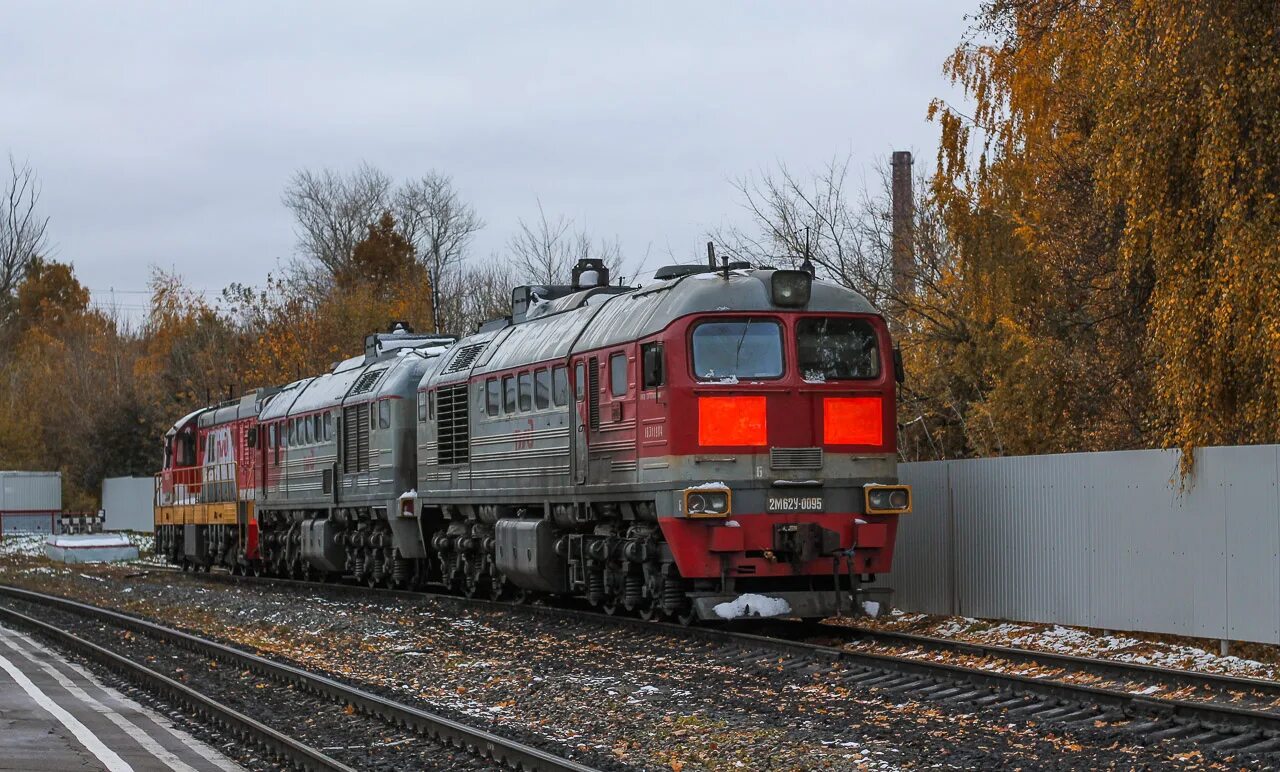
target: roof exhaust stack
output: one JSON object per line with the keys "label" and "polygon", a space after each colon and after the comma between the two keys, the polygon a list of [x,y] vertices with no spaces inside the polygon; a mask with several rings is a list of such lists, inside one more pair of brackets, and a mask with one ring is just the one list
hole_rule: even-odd
{"label": "roof exhaust stack", "polygon": [[572,287],[574,291],[610,285],[610,274],[609,270],[602,260],[597,258],[584,258],[579,260],[572,270]]}

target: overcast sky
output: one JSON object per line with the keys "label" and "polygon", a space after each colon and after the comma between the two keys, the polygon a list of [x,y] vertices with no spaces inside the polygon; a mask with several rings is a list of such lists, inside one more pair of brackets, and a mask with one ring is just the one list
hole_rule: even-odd
{"label": "overcast sky", "polygon": [[472,249],[477,259],[502,250],[519,217],[535,217],[539,198],[549,214],[565,214],[593,235],[617,237],[633,266],[649,255],[648,270],[676,257],[696,257],[707,230],[743,219],[731,180],[781,161],[800,171],[852,152],[857,175],[894,149],[914,149],[918,165],[933,163],[937,130],[924,118],[931,97],[957,97],[941,73],[941,62],[961,38],[975,2],[932,2],[478,3],[92,3],[0,2],[0,148],[38,170],[56,258],[71,263],[99,302],[112,287],[122,305],[141,303],[152,265],[175,269],[194,287],[216,291],[232,281],[256,284],[292,253],[295,234],[279,198],[291,174],[300,168],[349,170],[365,160],[401,180],[434,169],[450,174],[487,223]]}

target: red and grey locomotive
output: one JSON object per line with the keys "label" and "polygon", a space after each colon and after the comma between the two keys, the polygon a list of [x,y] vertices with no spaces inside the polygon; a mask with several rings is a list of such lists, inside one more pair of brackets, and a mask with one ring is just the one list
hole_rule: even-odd
{"label": "red and grey locomotive", "polygon": [[[364,355],[260,397],[256,428],[247,442],[255,470],[255,510],[243,518],[243,536],[222,539],[218,560],[232,568],[304,576],[350,575],[374,585],[442,584],[468,594],[578,596],[613,613],[620,609],[688,621],[754,614],[817,617],[857,610],[868,580],[890,568],[897,517],[911,510],[910,488],[897,482],[895,403],[897,364],[884,320],[862,296],[802,271],[678,266],[663,270],[651,286],[613,287],[600,261],[580,262],[571,285],[519,287],[513,292],[513,313],[456,342],[401,332],[368,337]],[[189,531],[209,526],[162,510],[157,502],[157,523],[171,560],[205,566],[215,559]]]}

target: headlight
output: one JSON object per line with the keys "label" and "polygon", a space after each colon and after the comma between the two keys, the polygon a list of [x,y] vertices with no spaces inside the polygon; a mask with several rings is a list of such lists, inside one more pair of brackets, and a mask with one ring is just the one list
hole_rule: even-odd
{"label": "headlight", "polygon": [[911,511],[912,503],[910,486],[903,485],[899,486],[869,485],[864,486],[865,495],[866,512],[873,514],[904,514]]}
{"label": "headlight", "polygon": [[771,281],[771,290],[772,300],[775,305],[787,307],[798,307],[806,305],[810,298],[812,278],[806,271],[790,270],[776,270],[772,276]]}
{"label": "headlight", "polygon": [[724,517],[730,513],[730,492],[726,489],[692,489],[685,491],[685,514],[690,517]]}

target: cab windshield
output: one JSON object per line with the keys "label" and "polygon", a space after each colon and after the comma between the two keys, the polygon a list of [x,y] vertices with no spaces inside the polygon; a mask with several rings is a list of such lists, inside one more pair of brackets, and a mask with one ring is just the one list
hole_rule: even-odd
{"label": "cab windshield", "polygon": [[863,319],[843,317],[807,317],[799,320],[796,325],[798,365],[803,380],[813,382],[832,380],[871,379],[880,375],[880,359],[877,336],[871,324]]}
{"label": "cab windshield", "polygon": [[783,372],[782,336],[780,323],[771,319],[710,320],[697,325],[692,332],[692,353],[694,374],[701,381],[717,381],[752,378],[757,379],[779,378]]}

